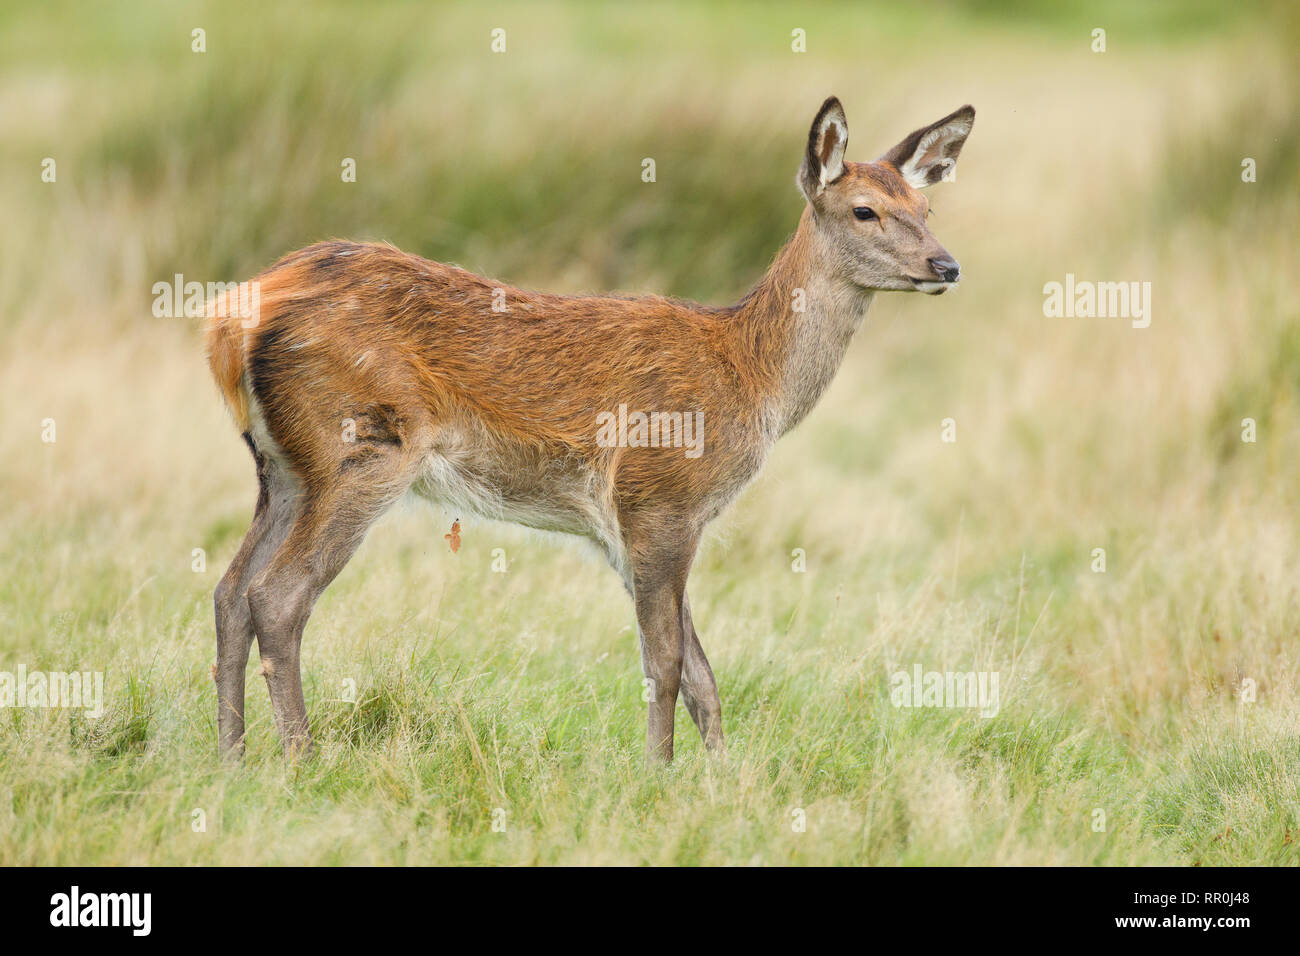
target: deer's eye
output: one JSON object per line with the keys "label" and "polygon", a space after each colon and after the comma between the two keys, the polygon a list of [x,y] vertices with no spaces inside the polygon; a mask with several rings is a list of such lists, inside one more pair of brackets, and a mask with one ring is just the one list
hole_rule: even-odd
{"label": "deer's eye", "polygon": [[873,220],[877,218],[876,213],[869,207],[862,206],[855,207],[853,211],[855,216],[858,220],[867,221]]}

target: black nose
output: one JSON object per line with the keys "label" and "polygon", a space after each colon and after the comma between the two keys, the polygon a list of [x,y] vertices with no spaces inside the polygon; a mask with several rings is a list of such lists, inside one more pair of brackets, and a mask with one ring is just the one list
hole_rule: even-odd
{"label": "black nose", "polygon": [[960,273],[960,268],[958,262],[950,256],[931,257],[928,262],[934,273],[946,282],[954,282],[958,280]]}

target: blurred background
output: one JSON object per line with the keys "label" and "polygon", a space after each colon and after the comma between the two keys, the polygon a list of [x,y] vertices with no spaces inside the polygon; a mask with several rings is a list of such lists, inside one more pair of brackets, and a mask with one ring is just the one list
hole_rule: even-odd
{"label": "blurred background", "polygon": [[[1286,2],[1039,3],[990,1],[838,4],[6,3],[0,6],[0,568],[0,667],[105,670],[110,711],[98,722],[16,709],[0,717],[0,862],[1296,862],[1299,512],[1300,338],[1295,297],[1300,19]],[[261,682],[249,682],[251,777],[216,767],[210,594],[252,516],[253,469],[208,377],[197,320],[153,317],[154,282],[246,279],[288,251],[326,237],[373,239],[532,289],[663,293],[727,305],[749,289],[795,226],[803,204],[793,182],[813,113],[832,92],[845,103],[851,160],[872,160],[908,133],[969,101],[979,113],[955,181],[931,189],[934,234],[962,262],[963,284],[945,297],[879,295],[824,403],[776,451],[760,481],[717,523],[691,578],[694,615],[719,678],[734,767],[720,779],[680,711],[676,779],[641,780],[640,660],[621,586],[599,562],[538,534],[410,506],[388,515],[318,607],[303,644],[308,700],[323,758],[306,771],[282,768]],[[888,674],[913,664],[1002,674],[1000,716],[891,708]],[[1086,280],[1151,282],[1152,321],[1044,317],[1043,286],[1070,274]],[[223,807],[219,841],[191,838],[189,807]],[[517,824],[504,838],[486,827],[492,807],[508,806]],[[465,546],[453,558],[441,539],[452,517],[463,518]],[[791,833],[790,807],[808,809],[808,832]],[[491,571],[493,548],[509,555],[508,574]]]}

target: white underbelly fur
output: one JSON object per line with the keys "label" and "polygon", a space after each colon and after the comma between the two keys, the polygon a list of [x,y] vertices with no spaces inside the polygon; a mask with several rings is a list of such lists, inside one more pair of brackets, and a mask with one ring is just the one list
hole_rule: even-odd
{"label": "white underbelly fur", "polygon": [[604,552],[620,573],[624,571],[624,550],[616,516],[598,477],[559,471],[536,486],[534,494],[505,494],[496,482],[485,476],[492,473],[458,453],[455,459],[441,452],[433,452],[425,457],[421,473],[410,489],[417,495],[450,510],[473,514],[483,518],[520,524],[537,530],[578,535],[590,539]]}

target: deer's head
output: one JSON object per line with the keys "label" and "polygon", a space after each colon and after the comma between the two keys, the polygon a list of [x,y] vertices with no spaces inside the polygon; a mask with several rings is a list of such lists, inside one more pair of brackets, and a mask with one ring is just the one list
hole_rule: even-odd
{"label": "deer's head", "polygon": [[843,160],[848,137],[847,119],[838,98],[832,97],[824,102],[811,126],[806,154],[798,176],[798,185],[811,207],[813,222],[839,273],[864,289],[943,293],[959,280],[960,266],[928,229],[929,201],[919,190],[948,177],[971,130],[975,112],[969,104],[926,127],[915,131],[873,163],[854,163]]}

